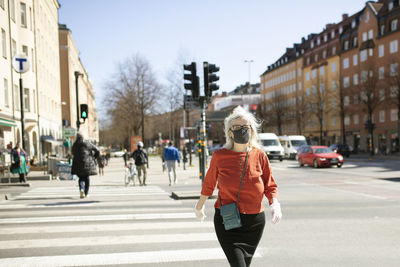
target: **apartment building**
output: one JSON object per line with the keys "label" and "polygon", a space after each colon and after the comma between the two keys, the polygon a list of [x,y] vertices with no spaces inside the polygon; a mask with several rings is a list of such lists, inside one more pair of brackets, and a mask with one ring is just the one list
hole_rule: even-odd
{"label": "apartment building", "polygon": [[[43,136],[52,136],[53,139],[61,136],[60,117],[61,113],[60,104],[59,86],[60,82],[58,69],[53,67],[58,64],[58,39],[53,37],[57,35],[58,11],[59,5],[57,1],[51,0],[27,0],[23,1],[13,0],[0,0],[0,29],[1,33],[0,82],[1,95],[0,106],[0,148],[4,148],[6,144],[22,141],[21,113],[19,79],[21,78],[23,83],[23,103],[25,130],[26,151],[32,156],[38,156],[41,145],[40,140],[44,141]],[[12,67],[12,58],[17,54],[25,54],[28,58],[30,66],[29,71],[23,74],[18,74]]]}
{"label": "apartment building", "polygon": [[[345,114],[344,126],[346,134],[346,141],[353,146],[355,150],[368,151],[374,146],[376,152],[386,153],[398,151],[398,123],[399,91],[398,66],[400,59],[399,43],[400,39],[399,23],[400,19],[400,10],[399,1],[380,1],[378,2],[367,2],[365,7],[352,22],[353,28],[348,30],[346,34],[341,37],[341,42],[343,49],[341,57],[343,66],[342,75],[342,85],[344,89],[344,100]],[[371,132],[371,125],[374,130],[372,139]]]}
{"label": "apartment building", "polygon": [[[92,84],[84,67],[79,57],[79,51],[72,37],[72,31],[63,24],[59,24],[59,41],[60,45],[59,49],[60,57],[60,63],[59,67],[61,75],[61,99],[63,104],[62,107],[62,119],[64,128],[76,128],[77,115],[76,82],[78,82],[78,109],[81,104],[88,104],[89,110],[88,118],[85,123],[80,125],[80,131],[86,140],[90,140],[97,143],[99,139],[99,134],[97,112],[95,102],[95,95]],[[75,77],[75,72],[82,74]]]}

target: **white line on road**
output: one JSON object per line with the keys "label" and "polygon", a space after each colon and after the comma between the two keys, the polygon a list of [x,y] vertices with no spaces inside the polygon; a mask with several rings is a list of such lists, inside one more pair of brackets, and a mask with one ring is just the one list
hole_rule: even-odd
{"label": "white line on road", "polygon": [[171,234],[145,235],[122,235],[124,236],[116,235],[101,236],[89,237],[71,237],[48,239],[36,239],[18,240],[0,241],[0,249],[17,249],[30,248],[65,247],[88,246],[96,246],[105,245],[109,246],[114,245],[132,244],[169,243],[194,242],[207,241],[213,241],[217,242],[217,238],[214,232],[209,233],[187,233],[181,234],[175,233]]}
{"label": "white line on road", "polygon": [[61,227],[59,225],[33,226],[25,226],[15,225],[15,227],[0,228],[0,235],[29,234],[33,234],[37,233],[41,234],[52,233],[94,232],[120,231],[155,230],[166,229],[164,230],[196,229],[213,228],[214,226],[213,222],[209,221],[200,222],[196,221],[184,221],[180,222],[178,221],[176,222],[156,222],[134,223],[123,223],[84,225],[86,224],[78,225],[65,225]]}
{"label": "white line on road", "polygon": [[[82,266],[105,265],[128,264],[162,263],[174,262],[210,260],[226,260],[225,256],[221,248],[203,248],[201,249],[169,250],[122,253],[100,254],[72,255],[58,256],[25,257],[17,258],[10,258],[0,259],[0,265],[9,267],[20,266],[39,266],[44,267],[49,266],[53,267],[62,266]],[[253,255],[257,258],[261,257],[261,253],[257,252]],[[188,265],[193,266],[193,263]]]}
{"label": "white line on road", "polygon": [[38,217],[16,218],[10,218],[0,219],[0,224],[4,224],[21,223],[21,224],[28,223],[33,223],[56,222],[73,222],[80,221],[78,222],[89,221],[97,221],[133,220],[140,220],[163,219],[176,219],[191,218],[195,218],[195,214],[192,212],[188,213],[169,213],[135,214],[128,214],[106,215],[82,216],[70,216],[48,217]]}

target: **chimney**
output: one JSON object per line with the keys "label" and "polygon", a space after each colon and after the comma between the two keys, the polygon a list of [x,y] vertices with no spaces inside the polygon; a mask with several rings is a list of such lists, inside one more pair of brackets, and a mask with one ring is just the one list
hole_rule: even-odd
{"label": "chimney", "polygon": [[342,15],[342,20],[344,21],[348,19],[348,14],[346,13]]}

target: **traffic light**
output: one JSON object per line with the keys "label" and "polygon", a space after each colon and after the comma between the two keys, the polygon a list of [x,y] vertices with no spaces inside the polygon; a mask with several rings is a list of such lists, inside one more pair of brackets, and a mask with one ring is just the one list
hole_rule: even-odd
{"label": "traffic light", "polygon": [[204,91],[206,98],[211,98],[212,96],[212,92],[217,90],[220,88],[219,87],[215,82],[219,80],[219,78],[215,73],[219,71],[220,68],[218,67],[214,64],[210,64],[207,62],[203,62],[204,82]]}
{"label": "traffic light", "polygon": [[184,88],[187,90],[191,90],[193,100],[197,100],[199,97],[199,79],[196,75],[196,64],[197,63],[193,62],[189,65],[183,65],[184,70],[190,71],[190,74],[184,74],[184,80],[186,80],[190,82],[191,83],[186,83],[184,84]]}
{"label": "traffic light", "polygon": [[88,118],[88,105],[86,104],[81,104],[80,107],[80,117],[85,120]]}

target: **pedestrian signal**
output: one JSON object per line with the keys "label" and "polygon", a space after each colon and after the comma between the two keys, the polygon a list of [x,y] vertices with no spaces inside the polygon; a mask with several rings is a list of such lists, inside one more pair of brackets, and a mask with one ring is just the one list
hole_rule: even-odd
{"label": "pedestrian signal", "polygon": [[86,104],[81,104],[80,107],[80,117],[85,120],[88,118],[88,105]]}

